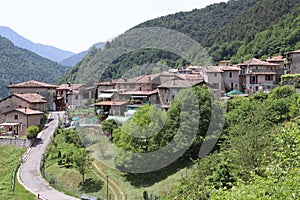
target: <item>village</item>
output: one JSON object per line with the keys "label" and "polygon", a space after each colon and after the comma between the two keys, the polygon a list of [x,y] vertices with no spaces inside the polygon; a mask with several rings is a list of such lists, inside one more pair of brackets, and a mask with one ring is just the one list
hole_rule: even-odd
{"label": "village", "polygon": [[280,84],[282,76],[286,74],[300,74],[300,50],[288,52],[283,56],[270,57],[264,61],[254,58],[235,65],[231,65],[229,60],[220,61],[217,66],[189,66],[179,69],[171,69],[158,74],[144,75],[132,78],[122,78],[105,82],[96,83],[92,86],[87,86],[83,84],[66,83],[61,85],[53,85],[32,80],[30,81],[8,85],[8,96],[0,100],[0,120],[1,136],[25,136],[27,128],[31,126],[40,126],[45,117],[45,113],[49,111],[60,111],[93,105],[95,109],[96,114],[100,115],[101,120],[111,117],[129,118],[134,114],[135,109],[146,104],[154,105],[163,110],[167,110],[178,93],[183,89],[195,86],[206,84],[218,98],[222,98],[226,99],[236,95],[243,96],[248,96],[260,92],[268,92]]}

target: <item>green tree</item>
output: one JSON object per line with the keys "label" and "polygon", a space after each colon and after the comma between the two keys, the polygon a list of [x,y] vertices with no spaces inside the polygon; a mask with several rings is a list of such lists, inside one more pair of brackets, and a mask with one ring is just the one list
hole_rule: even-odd
{"label": "green tree", "polygon": [[84,148],[80,148],[75,152],[73,157],[74,161],[74,164],[76,168],[80,173],[82,176],[82,183],[86,182],[85,181],[85,175],[90,168],[91,162],[92,164],[92,159],[88,151]]}
{"label": "green tree", "polygon": [[104,120],[101,124],[102,129],[104,134],[109,137],[110,140],[113,141],[113,132],[117,127],[118,129],[118,124],[114,119],[110,119],[108,120]]}
{"label": "green tree", "polygon": [[31,126],[27,128],[26,131],[26,135],[27,139],[32,139],[36,138],[39,132],[39,127],[35,126]]}

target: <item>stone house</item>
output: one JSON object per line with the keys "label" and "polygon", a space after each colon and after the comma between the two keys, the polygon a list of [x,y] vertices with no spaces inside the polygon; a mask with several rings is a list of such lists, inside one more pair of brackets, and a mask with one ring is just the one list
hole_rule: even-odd
{"label": "stone house", "polygon": [[56,100],[57,108],[57,109],[62,110],[63,110],[70,105],[74,106],[75,107],[81,107],[86,105],[94,99],[95,99],[96,91],[97,86],[87,87],[86,85],[82,84],[74,84],[69,83],[60,85],[56,90],[57,96]]}
{"label": "stone house", "polygon": [[238,65],[241,69],[240,74],[240,83],[242,86],[244,91],[246,91],[250,94],[252,94],[263,91],[268,91],[274,88],[278,82],[279,78],[278,77],[277,71],[280,70],[280,64],[270,63],[253,58],[243,63],[238,64]]}
{"label": "stone house", "polygon": [[31,126],[39,126],[41,123],[44,117],[44,113],[40,111],[29,109],[31,108],[16,108],[18,109],[13,109],[2,114],[2,119],[3,123],[0,126],[4,126],[4,127],[11,136],[17,135],[21,136],[26,135],[26,129]]}
{"label": "stone house", "polygon": [[44,97],[39,94],[35,93],[21,94],[14,93],[1,100],[0,101],[0,114],[4,112],[6,112],[12,109],[21,108],[29,108],[34,110],[38,110],[42,112],[46,112],[47,110],[47,102]]}
{"label": "stone house", "polygon": [[299,74],[300,72],[300,50],[296,50],[296,51],[287,52],[285,55],[286,55],[286,65],[288,69],[288,72],[292,74]]}
{"label": "stone house", "polygon": [[205,83],[213,90],[214,94],[218,97],[220,97],[224,95],[224,89],[223,85],[222,76],[223,70],[218,67],[220,66],[204,66],[206,67],[201,67],[197,69],[200,70],[202,76]]}
{"label": "stone house", "polygon": [[219,69],[223,71],[223,73],[221,73],[222,81],[223,85],[224,83],[224,88],[225,92],[229,92],[235,89],[239,90],[242,88],[240,87],[239,74],[241,69],[237,66],[233,66],[226,65],[222,66],[219,66]]}
{"label": "stone house", "polygon": [[174,77],[174,79],[159,86],[158,87],[158,92],[161,104],[161,108],[165,109],[166,111],[171,105],[171,103],[182,89],[189,88],[195,86],[197,86],[203,84],[203,80],[194,81],[190,80],[176,80]]}
{"label": "stone house", "polygon": [[58,86],[40,82],[33,80],[31,80],[29,81],[16,84],[12,84],[7,86],[9,94],[10,95],[16,93],[20,94],[37,93],[43,96],[47,102],[47,110],[56,110],[56,106],[55,102],[56,98],[56,89],[57,87]]}

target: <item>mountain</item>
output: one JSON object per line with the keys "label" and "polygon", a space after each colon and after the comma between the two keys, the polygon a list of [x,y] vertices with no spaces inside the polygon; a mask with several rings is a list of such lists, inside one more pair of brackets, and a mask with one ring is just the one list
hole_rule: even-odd
{"label": "mountain", "polygon": [[[112,41],[107,43],[104,50],[95,50],[84,57],[67,75],[63,77],[62,81],[75,81],[89,83],[98,80],[102,80],[101,77],[109,77],[114,78],[122,76],[125,71],[130,71],[133,67],[142,65],[153,60],[157,63],[157,59],[151,59],[154,56],[152,51],[146,52],[142,50],[138,54],[136,51],[123,53],[128,54],[133,54],[139,58],[137,65],[137,60],[130,56],[123,56],[123,60],[117,57],[112,62],[108,62],[108,57],[112,58],[115,53],[130,43],[139,42],[143,42],[148,44],[157,42],[157,38],[153,37],[148,42],[141,38],[141,33],[132,34],[132,41],[126,41],[126,34],[131,34],[130,31],[138,30],[138,28],[157,27],[170,29],[178,31],[190,37],[201,44],[208,52],[215,62],[225,59],[232,59],[236,62],[241,61],[248,53],[243,51],[243,47],[248,45],[260,34],[273,27],[283,26],[282,22],[289,14],[294,13],[288,20],[292,20],[297,15],[296,10],[299,10],[300,3],[299,0],[284,0],[280,1],[272,0],[231,0],[226,3],[222,3],[214,4],[202,9],[195,9],[189,12],[181,12],[147,21],[138,25]],[[289,47],[292,50],[297,47],[298,32],[294,32]],[[275,52],[270,50],[266,50],[260,54],[252,54],[253,56],[260,57]],[[157,58],[161,58],[162,54],[164,61],[174,56],[170,54],[168,58],[157,50]],[[289,23],[289,30],[298,30],[297,23]],[[271,48],[278,49],[282,47],[283,43],[277,43]],[[281,39],[289,37],[286,29],[283,35],[282,33]],[[187,62],[175,61],[177,67]],[[141,41],[136,40],[138,34]]]}
{"label": "mountain", "polygon": [[71,69],[69,67],[63,66],[58,63],[45,58],[38,55],[28,50],[20,48],[16,46],[10,41],[0,35],[0,97],[4,98],[7,94],[7,90],[6,86],[10,84],[10,82],[17,83],[27,81],[32,79],[52,84],[56,83],[58,79]]}
{"label": "mountain", "polygon": [[65,51],[55,47],[41,44],[35,43],[21,36],[14,31],[8,27],[2,26],[0,26],[0,36],[2,36],[8,39],[13,42],[16,46],[32,51],[41,56],[57,62],[58,62],[71,56],[75,54],[74,53],[67,51]]}
{"label": "mountain", "polygon": [[90,50],[94,47],[98,49],[103,49],[105,47],[105,43],[104,42],[100,42],[95,44],[87,50],[71,56],[61,61],[60,60],[60,64],[67,66],[72,66],[72,67],[74,66],[87,55]]}

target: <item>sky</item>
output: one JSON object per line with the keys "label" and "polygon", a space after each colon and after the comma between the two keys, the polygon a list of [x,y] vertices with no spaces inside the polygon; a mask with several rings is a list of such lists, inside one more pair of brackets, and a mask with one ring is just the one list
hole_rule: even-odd
{"label": "sky", "polygon": [[122,0],[44,0],[0,0],[0,26],[8,26],[22,36],[34,42],[53,46],[76,53],[86,50],[95,43],[107,41],[123,33],[134,26],[147,20],[166,15],[182,11],[189,11],[197,8],[201,8],[214,3],[224,2],[228,0]]}

